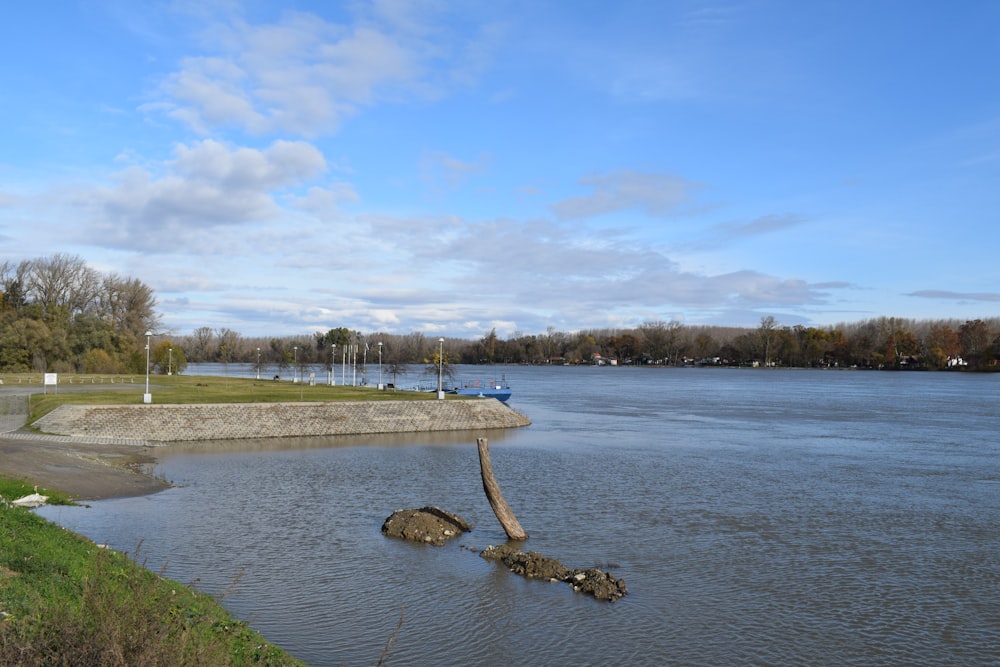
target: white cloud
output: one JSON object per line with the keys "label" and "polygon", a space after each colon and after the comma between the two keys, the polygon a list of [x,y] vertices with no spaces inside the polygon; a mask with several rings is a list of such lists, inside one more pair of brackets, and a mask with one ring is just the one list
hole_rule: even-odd
{"label": "white cloud", "polygon": [[935,299],[964,302],[967,301],[1000,302],[1000,293],[992,292],[960,292],[945,290],[918,290],[905,295],[930,299]]}
{"label": "white cloud", "polygon": [[460,40],[435,26],[435,6],[416,8],[410,4],[376,3],[365,17],[349,25],[334,23],[312,13],[286,12],[278,23],[253,25],[237,18],[213,26],[211,46],[219,52],[215,55],[183,58],[179,69],[166,77],[160,88],[162,98],[143,107],[148,112],[160,111],[204,134],[229,127],[256,134],[287,132],[309,137],[337,131],[344,121],[362,108],[382,102],[438,96],[454,79],[466,84],[474,79],[498,41],[467,37]]}
{"label": "white cloud", "polygon": [[[276,218],[283,210],[275,200],[275,190],[296,187],[325,170],[324,158],[315,148],[304,142],[276,141],[267,149],[230,148],[219,142],[207,140],[191,145],[177,145],[174,160],[162,165],[162,176],[140,166],[130,167],[118,173],[112,186],[92,189],[78,194],[76,203],[90,213],[90,224],[82,230],[88,241],[96,245],[154,251],[175,250],[178,244],[189,245],[195,237],[205,241],[209,228],[228,225],[239,225]],[[199,247],[205,251],[225,241],[219,240]]]}

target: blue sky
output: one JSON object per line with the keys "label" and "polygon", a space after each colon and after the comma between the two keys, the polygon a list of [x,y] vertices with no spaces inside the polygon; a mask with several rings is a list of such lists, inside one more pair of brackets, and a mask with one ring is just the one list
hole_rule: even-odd
{"label": "blue sky", "polygon": [[1000,2],[957,3],[745,1],[430,1],[272,2],[95,0],[19,3],[4,8],[0,31],[0,261],[74,253],[100,271],[139,278],[156,290],[164,330],[183,335],[203,326],[254,335],[293,335],[336,328],[477,338],[495,327],[499,335],[635,326],[650,320],[753,327],[770,314],[782,325],[826,326],[886,315],[922,319],[995,317],[1000,306],[1000,271],[995,242],[1000,214]]}

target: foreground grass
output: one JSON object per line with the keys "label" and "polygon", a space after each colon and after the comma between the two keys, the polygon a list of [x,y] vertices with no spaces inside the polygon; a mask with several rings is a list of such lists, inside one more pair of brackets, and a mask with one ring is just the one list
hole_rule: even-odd
{"label": "foreground grass", "polygon": [[93,666],[254,665],[295,666],[303,664],[267,642],[244,623],[233,619],[218,601],[147,570],[133,557],[105,549],[24,509],[11,507],[6,501],[31,493],[33,488],[22,482],[0,479],[0,529],[0,665],[35,667],[54,665]]}
{"label": "foreground grass", "polygon": [[[297,383],[227,377],[174,375],[152,377],[150,387],[153,403],[161,404],[234,403],[317,401],[436,400],[436,393],[395,390],[379,390],[373,387],[331,386],[320,384]],[[72,384],[61,379],[59,386],[45,394],[32,394],[30,401],[28,425],[63,404],[109,405],[114,404],[142,404],[146,377],[88,376],[88,382],[78,380]],[[460,400],[465,397],[449,396],[449,400]]]}

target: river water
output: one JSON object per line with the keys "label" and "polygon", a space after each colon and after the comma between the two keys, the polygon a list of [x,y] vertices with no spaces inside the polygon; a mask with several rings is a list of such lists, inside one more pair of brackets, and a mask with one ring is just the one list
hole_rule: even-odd
{"label": "river water", "polygon": [[[534,421],[531,427],[503,432],[211,443],[208,454],[165,448],[155,472],[178,486],[154,496],[93,502],[90,508],[45,507],[38,512],[80,533],[142,557],[151,569],[219,596],[234,614],[310,665],[375,665],[389,642],[386,665],[1000,665],[1000,375],[842,371],[513,367],[500,369],[515,390],[510,405]],[[530,538],[522,547],[559,559],[569,567],[599,566],[626,580],[629,594],[616,604],[595,601],[560,584],[525,580],[478,556],[475,551],[506,540],[481,488],[475,439],[487,434],[497,481]],[[431,504],[457,513],[477,528],[442,548],[385,539],[378,529],[392,510]],[[488,379],[481,367],[464,367],[458,375]]]}

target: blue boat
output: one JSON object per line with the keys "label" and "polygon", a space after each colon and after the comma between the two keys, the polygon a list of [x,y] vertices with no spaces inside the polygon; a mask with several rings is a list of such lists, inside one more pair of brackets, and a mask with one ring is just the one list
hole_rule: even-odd
{"label": "blue boat", "polygon": [[495,398],[501,402],[505,402],[512,396],[512,391],[504,378],[499,381],[494,380],[487,382],[476,381],[465,383],[462,387],[458,387],[453,390],[453,393],[464,395],[475,396],[483,398]]}

